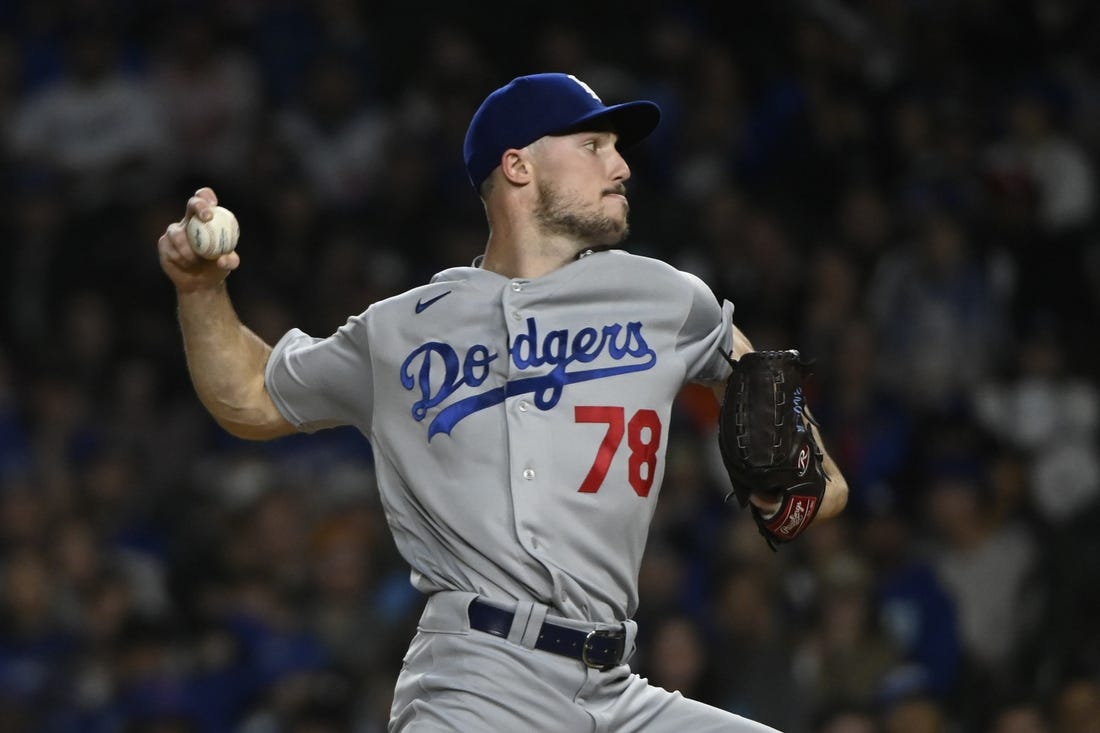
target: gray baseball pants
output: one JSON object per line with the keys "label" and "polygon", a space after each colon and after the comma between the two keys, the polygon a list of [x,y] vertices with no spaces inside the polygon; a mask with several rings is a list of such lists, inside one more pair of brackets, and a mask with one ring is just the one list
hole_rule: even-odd
{"label": "gray baseball pants", "polygon": [[[666,733],[778,733],[772,728],[654,686],[632,672],[626,662],[608,671],[593,670],[577,660],[532,648],[538,629],[547,615],[547,607],[529,603],[519,603],[508,639],[470,629],[467,609],[475,594],[445,591],[430,596],[396,684],[389,733]],[[595,627],[550,615],[552,623],[589,630]],[[633,651],[636,626],[632,621],[627,623],[627,649]]]}

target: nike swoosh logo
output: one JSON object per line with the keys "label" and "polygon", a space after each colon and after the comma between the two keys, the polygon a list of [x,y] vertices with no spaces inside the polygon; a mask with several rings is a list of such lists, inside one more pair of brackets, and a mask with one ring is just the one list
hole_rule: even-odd
{"label": "nike swoosh logo", "polygon": [[438,301],[452,292],[453,291],[447,291],[439,295],[424,301],[418,299],[418,300],[415,306],[415,313],[419,314]]}

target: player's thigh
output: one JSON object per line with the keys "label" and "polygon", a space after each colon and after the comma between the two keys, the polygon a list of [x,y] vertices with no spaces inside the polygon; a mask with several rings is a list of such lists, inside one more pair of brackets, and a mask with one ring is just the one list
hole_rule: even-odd
{"label": "player's thigh", "polygon": [[389,729],[391,733],[467,733],[471,731],[498,731],[502,733],[586,733],[595,729],[592,717],[574,703],[574,698],[584,677],[569,660],[527,649],[487,635],[419,632],[411,644],[396,685]]}
{"label": "player's thigh", "polygon": [[717,733],[778,733],[775,729],[720,709],[649,684],[645,679],[631,673],[622,683],[617,693],[613,693],[609,730],[619,733]]}

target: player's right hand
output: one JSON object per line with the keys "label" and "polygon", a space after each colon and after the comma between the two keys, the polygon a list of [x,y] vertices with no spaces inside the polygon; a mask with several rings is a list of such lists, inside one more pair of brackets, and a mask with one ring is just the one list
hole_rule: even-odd
{"label": "player's right hand", "polygon": [[217,204],[217,196],[211,188],[205,187],[200,189],[188,200],[184,216],[180,221],[170,224],[158,240],[158,249],[161,267],[181,293],[189,293],[217,288],[240,263],[240,258],[236,251],[221,256],[215,260],[208,260],[201,257],[192,250],[186,232],[186,222],[189,217],[196,216],[205,219],[211,216],[212,210]]}

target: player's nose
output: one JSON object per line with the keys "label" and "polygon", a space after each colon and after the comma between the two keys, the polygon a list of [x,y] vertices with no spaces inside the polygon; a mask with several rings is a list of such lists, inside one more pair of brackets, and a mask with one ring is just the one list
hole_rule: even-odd
{"label": "player's nose", "polygon": [[630,169],[620,152],[616,149],[611,159],[611,166],[610,171],[612,180],[618,182],[625,181],[629,179],[631,175]]}

